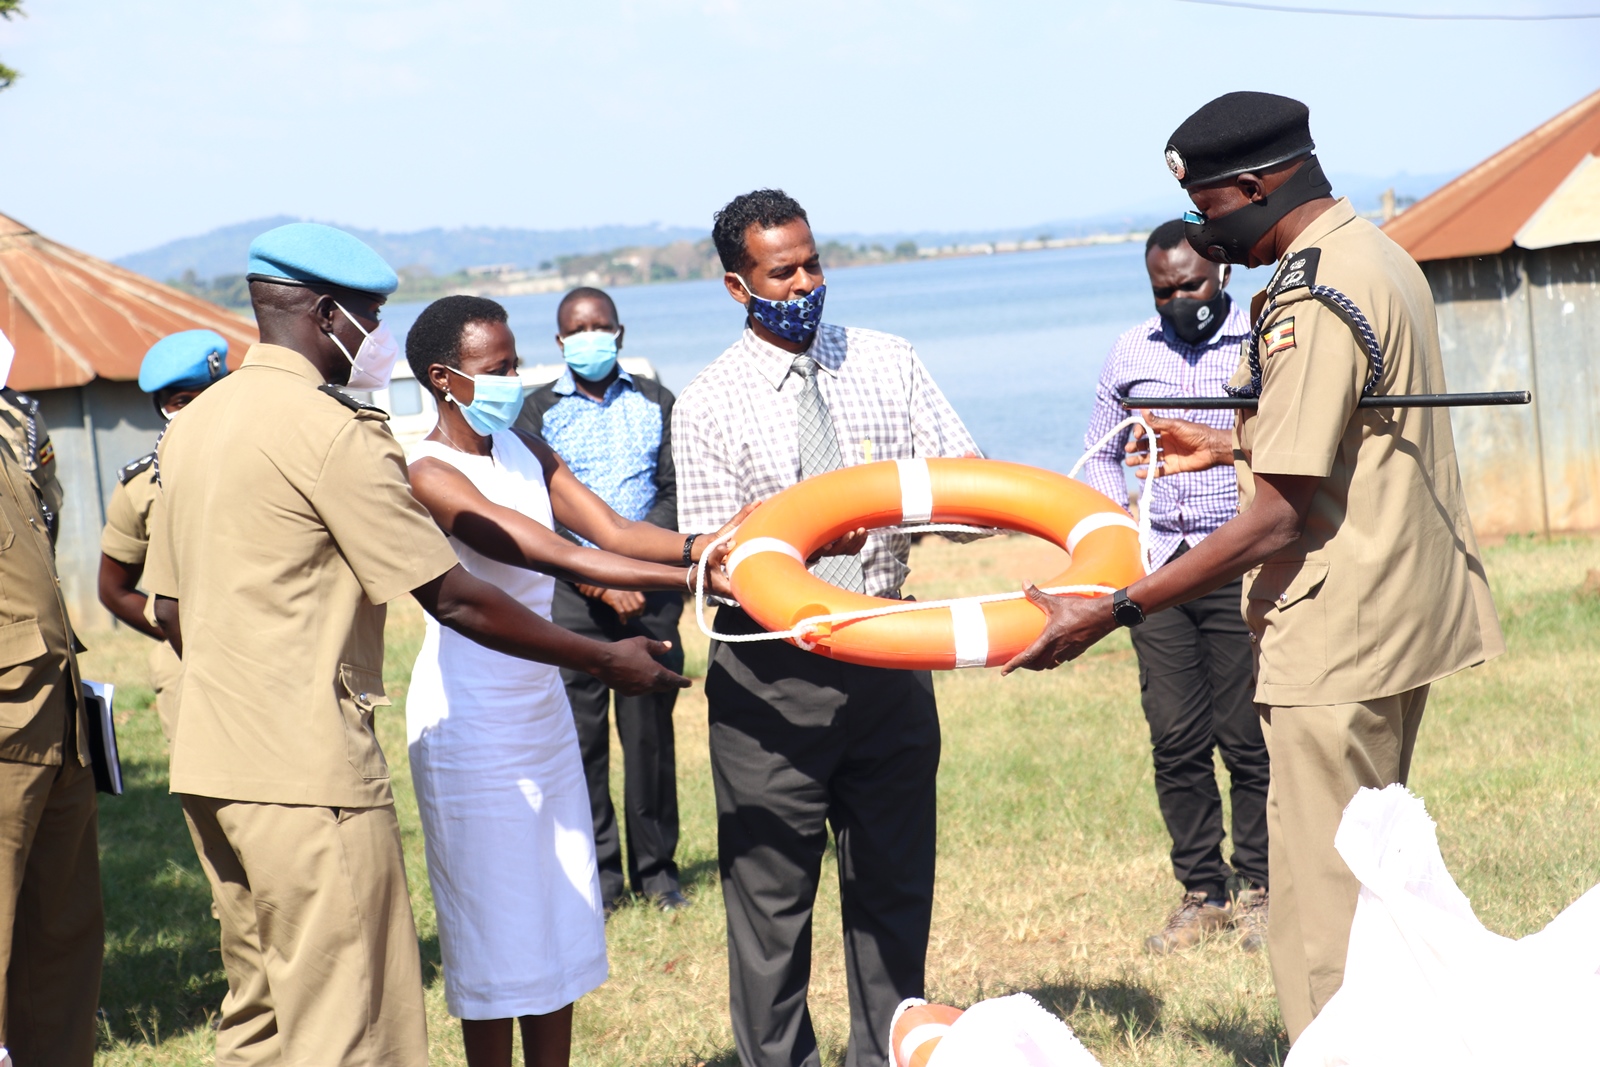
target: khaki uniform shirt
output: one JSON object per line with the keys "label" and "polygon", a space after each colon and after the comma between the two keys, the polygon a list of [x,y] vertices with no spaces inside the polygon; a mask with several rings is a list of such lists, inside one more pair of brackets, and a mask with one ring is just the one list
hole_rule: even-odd
{"label": "khaki uniform shirt", "polygon": [[6,442],[42,501],[53,541],[59,525],[59,518],[64,502],[64,492],[57,475],[57,464],[52,441],[36,400],[9,388],[0,388],[0,438]]}
{"label": "khaki uniform shirt", "polygon": [[[147,558],[152,512],[160,495],[153,452],[124,466],[118,473],[118,484],[113,490],[106,507],[106,524],[102,531],[101,548],[103,555],[131,567],[143,567]],[[154,613],[154,598],[149,598],[143,615],[151,625],[156,625]]]}
{"label": "khaki uniform shirt", "polygon": [[60,765],[70,743],[79,765],[89,765],[86,726],[79,690],[78,666],[73,651],[74,638],[56,572],[54,554],[36,492],[8,445],[0,444],[0,759],[43,765]]}
{"label": "khaki uniform shirt", "polygon": [[101,548],[103,554],[128,566],[141,566],[145,563],[150,535],[150,516],[159,492],[156,480],[156,470],[151,455],[129,464],[119,472],[119,483],[113,490],[106,507],[106,524],[102,531]]}
{"label": "khaki uniform shirt", "polygon": [[[1258,645],[1257,701],[1268,705],[1301,706],[1359,702],[1403,693],[1502,653],[1504,644],[1463,497],[1448,408],[1358,409],[1370,362],[1349,323],[1309,290],[1309,285],[1328,286],[1349,297],[1372,324],[1384,363],[1375,395],[1446,392],[1432,295],[1420,269],[1403,250],[1341,199],[1296,238],[1263,297],[1277,302],[1264,324],[1259,348],[1261,395],[1257,412],[1241,414],[1234,438],[1242,511],[1254,499],[1253,473],[1320,477],[1301,538],[1245,577],[1245,616]],[[1246,360],[1232,382],[1241,386],[1251,379]]]}
{"label": "khaki uniform shirt", "polygon": [[389,771],[373,730],[374,708],[387,704],[382,679],[385,603],[438,577],[458,562],[441,530],[411,494],[405,462],[381,411],[331,393],[312,364],[292,349],[259,344],[251,347],[240,369],[210,387],[175,419],[158,449],[162,500],[156,510],[144,580],[152,592],[178,599],[185,661],[171,765],[172,791],[242,801],[365,808],[391,802]]}

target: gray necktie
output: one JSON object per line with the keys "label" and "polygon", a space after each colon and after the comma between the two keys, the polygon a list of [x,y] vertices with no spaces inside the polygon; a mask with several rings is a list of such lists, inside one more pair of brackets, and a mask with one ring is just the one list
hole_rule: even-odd
{"label": "gray necktie", "polygon": [[[818,365],[811,356],[802,354],[795,357],[791,365],[791,372],[800,375],[804,383],[797,399],[798,439],[801,473],[803,479],[842,467],[842,456],[831,415],[820,393],[817,377]],[[864,574],[859,556],[830,556],[820,560],[810,569],[814,575],[842,588],[861,593],[865,592]]]}

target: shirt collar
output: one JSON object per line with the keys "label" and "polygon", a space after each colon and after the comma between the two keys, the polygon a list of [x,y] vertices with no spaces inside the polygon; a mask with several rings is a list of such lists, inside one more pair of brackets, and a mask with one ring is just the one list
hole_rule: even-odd
{"label": "shirt collar", "polygon": [[[552,389],[558,396],[572,396],[577,390],[573,375],[569,366],[563,370],[561,375],[552,385]],[[607,389],[608,397],[613,386],[620,382],[626,382],[628,386],[637,389],[637,385],[630,373],[618,363],[618,377]]]}
{"label": "shirt collar", "polygon": [[838,376],[847,356],[847,334],[843,329],[824,323],[819,328],[810,346],[802,353],[792,353],[766,342],[747,326],[740,340],[743,351],[749,356],[757,372],[776,390],[781,389],[791,370],[794,359],[801,354],[810,355],[824,372],[834,377]]}
{"label": "shirt collar", "polygon": [[317,388],[329,384],[307,357],[292,349],[272,344],[256,343],[249,348],[241,365],[241,369],[246,366],[263,366],[295,373]]}
{"label": "shirt collar", "polygon": [[1347,197],[1341,197],[1329,208],[1311,222],[1293,241],[1290,248],[1285,254],[1285,258],[1305,248],[1318,245],[1336,230],[1357,218],[1355,210]]}

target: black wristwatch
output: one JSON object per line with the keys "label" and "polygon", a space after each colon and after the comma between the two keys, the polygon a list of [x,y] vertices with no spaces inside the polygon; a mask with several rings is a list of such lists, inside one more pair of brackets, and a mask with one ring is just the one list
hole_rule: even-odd
{"label": "black wristwatch", "polygon": [[687,536],[684,542],[682,552],[682,562],[685,567],[689,566],[693,563],[692,554],[692,550],[694,543],[700,535],[696,533]]}
{"label": "black wristwatch", "polygon": [[1112,613],[1115,620],[1118,624],[1128,627],[1136,626],[1144,622],[1146,617],[1141,607],[1130,599],[1126,587],[1114,593],[1112,599]]}

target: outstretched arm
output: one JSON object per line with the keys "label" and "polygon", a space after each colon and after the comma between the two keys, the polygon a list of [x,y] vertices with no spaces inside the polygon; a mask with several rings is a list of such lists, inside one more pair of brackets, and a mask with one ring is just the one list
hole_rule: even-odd
{"label": "outstretched arm", "polygon": [[[571,581],[631,590],[685,589],[688,571],[681,567],[672,567],[576,545],[530,517],[489,501],[467,477],[449,464],[433,459],[421,459],[409,468],[413,493],[443,530],[485,556],[510,565],[536,570]],[[681,557],[682,536],[640,523],[672,543]],[[585,530],[568,523],[559,509],[557,519],[587,537]],[[539,445],[548,454],[548,446]]]}
{"label": "outstretched arm", "polygon": [[[1149,615],[1211,592],[1270,558],[1299,538],[1313,497],[1322,479],[1309,476],[1257,474],[1255,500],[1250,508],[1223,525],[1188,552],[1128,587],[1128,597]],[[1019,668],[1048,670],[1077,657],[1116,628],[1109,597],[1085,598],[1048,595],[1029,585],[1027,596],[1048,618],[1043,634],[1031,645],[1005,665],[1003,674]]]}
{"label": "outstretched arm", "polygon": [[690,681],[656,662],[652,657],[663,655],[671,644],[638,636],[614,643],[597,642],[572,633],[539,616],[501,590],[473,576],[458,565],[412,592],[418,602],[443,625],[489,648],[510,656],[583,671],[627,696],[689,687]]}

